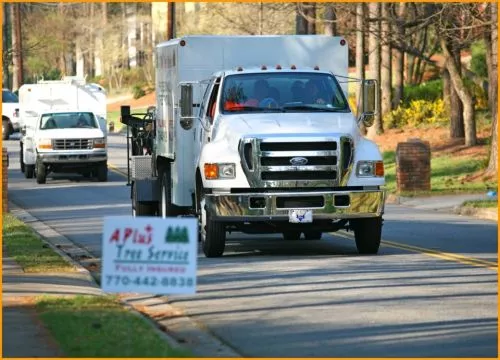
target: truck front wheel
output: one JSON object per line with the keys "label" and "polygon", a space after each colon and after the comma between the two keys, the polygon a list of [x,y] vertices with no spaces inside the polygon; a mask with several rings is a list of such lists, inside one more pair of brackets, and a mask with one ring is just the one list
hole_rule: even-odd
{"label": "truck front wheel", "polygon": [[10,124],[8,120],[3,120],[2,123],[2,139],[5,140],[9,140],[10,135],[11,133],[11,129]]}
{"label": "truck front wheel", "polygon": [[351,221],[352,227],[354,230],[356,246],[360,254],[377,254],[380,246],[381,241],[382,225],[382,217],[376,217],[374,218],[357,219]]}
{"label": "truck front wheel", "polygon": [[47,177],[46,170],[46,165],[39,159],[37,159],[36,164],[36,180],[38,184],[45,184],[46,182],[46,175]]}
{"label": "truck front wheel", "polygon": [[177,215],[174,205],[172,203],[172,194],[171,175],[170,164],[167,164],[161,173],[161,195],[159,203],[159,215],[163,218],[175,216]]}
{"label": "truck front wheel", "polygon": [[97,178],[99,182],[106,182],[108,178],[108,172],[107,163],[102,163],[97,166],[96,171]]}
{"label": "truck front wheel", "polygon": [[32,179],[34,176],[35,170],[35,166],[33,165],[25,165],[25,169],[24,174],[25,174],[25,178],[30,179]]}
{"label": "truck front wheel", "polygon": [[20,169],[23,174],[25,171],[25,164],[23,158],[23,148],[21,144],[19,156],[20,156]]}
{"label": "truck front wheel", "polygon": [[207,258],[218,257],[222,256],[224,252],[226,240],[226,231],[224,223],[218,222],[211,219],[210,213],[206,211],[205,197],[202,193],[199,204],[200,214],[200,235],[203,252]]}

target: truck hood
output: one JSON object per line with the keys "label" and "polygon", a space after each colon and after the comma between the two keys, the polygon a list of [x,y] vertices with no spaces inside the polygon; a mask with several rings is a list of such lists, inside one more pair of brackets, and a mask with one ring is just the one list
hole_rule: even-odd
{"label": "truck hood", "polygon": [[287,134],[294,135],[319,135],[327,133],[348,134],[354,137],[360,132],[354,119],[352,113],[324,113],[276,113],[229,115],[221,116],[216,133],[216,139],[225,137],[231,142],[238,142],[241,137],[246,136],[254,136],[283,135]]}
{"label": "truck hood", "polygon": [[37,134],[37,138],[50,139],[84,139],[101,138],[105,136],[101,129],[97,128],[87,129],[85,128],[81,129],[77,129],[74,128],[70,129],[61,129],[43,130],[39,130]]}

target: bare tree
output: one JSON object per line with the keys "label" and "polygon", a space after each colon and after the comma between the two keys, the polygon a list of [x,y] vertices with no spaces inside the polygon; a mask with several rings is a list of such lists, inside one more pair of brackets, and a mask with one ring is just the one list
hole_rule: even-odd
{"label": "bare tree", "polygon": [[3,67],[3,88],[10,88],[10,79],[9,68],[11,61],[11,45],[9,42],[10,38],[9,33],[10,35],[10,30],[12,26],[10,15],[10,4],[4,3],[2,4],[3,8],[3,34],[2,38],[3,42],[2,61]]}
{"label": "bare tree", "polygon": [[[394,51],[394,76],[395,88],[393,100],[393,108],[397,107],[403,99],[404,93],[404,51],[396,48]],[[394,28],[398,38],[403,39],[405,32],[404,23],[406,16],[406,11],[407,5],[404,1],[398,4],[397,19]]]}
{"label": "bare tree", "polygon": [[[390,30],[391,28],[389,22],[389,3],[381,3],[381,15],[382,19],[381,24],[381,35],[382,39],[388,39],[386,40],[382,40],[381,45],[381,115],[382,117],[392,110],[392,101],[391,103],[392,89],[391,65],[392,59],[390,41]],[[382,133],[383,129],[382,122],[378,130]]]}
{"label": "bare tree", "polygon": [[[380,83],[380,69],[381,65],[380,42],[381,39],[380,34],[380,3],[368,3],[369,11],[369,58],[370,74],[372,78],[376,80],[379,85]],[[368,137],[373,137],[383,131],[382,118],[379,110],[375,117],[373,126],[368,129]],[[380,109],[380,96],[379,99],[379,104],[378,108]]]}
{"label": "bare tree", "polygon": [[336,12],[333,5],[331,3],[327,3],[324,12],[324,18],[325,22],[324,29],[324,33],[325,35],[334,36],[337,34],[336,19]]}

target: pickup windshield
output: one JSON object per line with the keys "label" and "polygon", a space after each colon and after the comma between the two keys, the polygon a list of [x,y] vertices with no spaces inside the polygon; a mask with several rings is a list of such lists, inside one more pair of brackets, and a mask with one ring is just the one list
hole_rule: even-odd
{"label": "pickup windshield", "polygon": [[80,128],[97,128],[99,127],[95,117],[93,113],[87,112],[67,112],[65,113],[48,113],[42,115],[40,125],[40,129],[44,130],[57,129]]}
{"label": "pickup windshield", "polygon": [[249,112],[350,112],[349,107],[342,90],[334,76],[324,73],[298,72],[273,72],[264,74],[237,74],[227,76],[223,84],[221,106],[222,113]]}

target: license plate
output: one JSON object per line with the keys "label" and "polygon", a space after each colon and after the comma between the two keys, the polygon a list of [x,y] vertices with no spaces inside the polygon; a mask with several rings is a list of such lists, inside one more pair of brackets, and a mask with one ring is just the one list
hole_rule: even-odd
{"label": "license plate", "polygon": [[289,210],[289,222],[292,223],[311,223],[313,220],[313,211],[311,210],[305,210],[301,209],[299,210]]}

